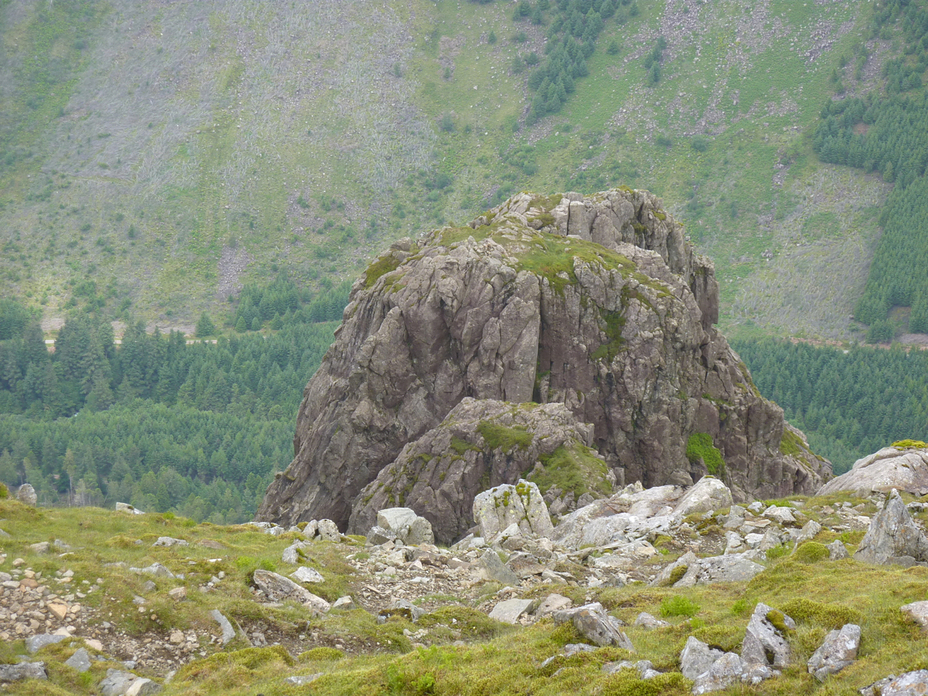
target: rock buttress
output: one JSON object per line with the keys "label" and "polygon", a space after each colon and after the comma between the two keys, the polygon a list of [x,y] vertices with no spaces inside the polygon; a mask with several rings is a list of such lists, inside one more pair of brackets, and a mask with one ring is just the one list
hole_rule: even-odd
{"label": "rock buttress", "polygon": [[540,197],[522,193],[464,227],[433,231],[414,243],[402,240],[376,261],[355,284],[334,344],[305,390],[298,416],[293,463],[271,483],[257,517],[287,525],[313,518],[331,518],[344,528],[361,490],[400,455],[403,448],[436,427],[465,397],[513,402],[561,403],[592,430],[593,444],[621,483],[639,480],[647,486],[691,483],[708,470],[726,481],[738,497],[770,497],[813,492],[830,473],[830,464],[812,454],[800,432],[787,428],[780,408],[760,397],[745,366],[714,327],[718,312],[718,286],[711,263],[686,243],[681,227],[660,209],[660,200],[645,192],[617,189],[587,197],[574,194]]}

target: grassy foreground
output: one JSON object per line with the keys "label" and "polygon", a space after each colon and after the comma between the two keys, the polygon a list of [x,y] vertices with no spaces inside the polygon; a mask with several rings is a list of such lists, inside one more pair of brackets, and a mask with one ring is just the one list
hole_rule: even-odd
{"label": "grassy foreground", "polygon": [[[98,509],[33,509],[11,500],[0,501],[0,527],[11,536],[3,538],[0,571],[12,572],[17,559],[45,582],[69,569],[83,609],[77,636],[98,636],[106,647],[84,675],[63,664],[83,643],[78,637],[44,648],[33,659],[45,661],[50,680],[18,682],[11,686],[17,694],[96,694],[108,668],[126,669],[117,662],[118,645],[167,642],[172,631],[195,632],[199,642],[191,657],[165,684],[164,694],[453,694],[688,694],[692,685],[678,671],[678,656],[689,635],[724,649],[738,652],[751,611],[759,600],[792,615],[798,627],[790,637],[795,662],[780,677],[753,687],[736,687],[721,693],[792,694],[849,694],[891,673],[928,668],[928,644],[918,627],[904,619],[899,606],[928,598],[928,568],[873,567],[850,560],[829,562],[821,544],[840,537],[852,549],[863,533],[828,531],[825,506],[836,499],[805,499],[804,514],[823,522],[827,528],[793,555],[774,552],[766,570],[749,582],[678,589],[651,588],[638,584],[617,588],[587,588],[578,583],[523,586],[520,596],[541,599],[555,591],[578,603],[597,601],[630,626],[626,629],[637,653],[607,647],[569,657],[558,656],[566,644],[585,642],[570,624],[555,626],[549,618],[528,626],[510,626],[493,621],[476,608],[495,603],[498,585],[478,581],[460,596],[421,596],[414,602],[434,609],[415,624],[398,615],[378,623],[375,615],[360,608],[314,618],[296,604],[273,605],[258,601],[249,585],[253,571],[259,567],[287,574],[293,568],[280,561],[282,551],[296,539],[296,533],[274,538],[246,525],[224,527],[155,514],[128,516]],[[330,601],[348,593],[358,601],[375,580],[363,540],[353,538],[342,543],[316,542],[304,550],[303,564],[319,569],[326,581],[310,589]],[[804,665],[828,631],[851,621],[863,627],[859,661],[821,684],[808,674]],[[208,616],[216,608],[247,634],[260,626],[270,646],[248,647],[242,632],[223,650],[218,645],[219,628]],[[601,672],[603,663],[622,659],[647,659],[666,675],[644,682],[630,669],[611,675]],[[150,578],[127,570],[160,562],[184,579],[155,578],[156,589],[143,586]],[[664,618],[671,626],[650,631],[631,625],[642,610]],[[23,640],[13,639],[0,644],[0,661],[13,663],[25,653]],[[38,554],[29,545],[59,539],[72,547]],[[160,535],[188,540],[189,547],[151,547]],[[142,659],[136,672],[163,682],[164,671],[144,667]],[[287,683],[287,677],[319,675],[309,686]],[[185,585],[187,598],[176,602],[167,592]],[[700,522],[704,535],[713,533],[713,519]],[[208,592],[201,590],[222,571],[223,575]]]}

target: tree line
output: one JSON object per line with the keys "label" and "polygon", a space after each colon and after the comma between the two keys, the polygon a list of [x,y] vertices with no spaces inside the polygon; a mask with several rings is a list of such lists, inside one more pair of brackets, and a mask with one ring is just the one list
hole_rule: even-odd
{"label": "tree line", "polygon": [[750,341],[732,341],[732,345],[746,363],[760,392],[783,408],[787,419],[805,432],[814,451],[832,461],[836,474],[846,472],[856,460],[902,439],[926,440],[928,428],[928,351],[906,351],[898,344],[890,349],[855,346],[846,350],[771,339]]}
{"label": "tree line", "polygon": [[75,503],[109,505],[119,500],[144,509],[171,510],[194,519],[225,523],[249,520],[275,471],[285,468],[292,457],[293,424],[303,388],[332,341],[335,322],[306,322],[308,303],[301,302],[284,310],[289,322],[272,332],[228,335],[212,342],[188,342],[180,332],[147,334],[141,322],[128,326],[118,346],[110,324],[91,314],[69,318],[58,334],[53,354],[47,350],[39,325],[15,303],[0,304],[0,331],[14,325],[14,335],[0,340],[0,480],[12,487],[27,481],[37,488],[42,504],[59,505]]}
{"label": "tree line", "polygon": [[884,69],[885,93],[827,101],[814,137],[813,148],[822,161],[845,165],[881,174],[885,181],[895,183],[879,221],[884,230],[873,260],[865,289],[855,309],[855,319],[870,326],[866,339],[871,342],[881,342],[893,339],[893,330],[887,320],[893,306],[911,307],[909,331],[928,333],[928,269],[924,263],[928,248],[928,185],[925,174],[928,163],[928,96],[923,89],[922,76],[928,68],[928,4],[923,0],[883,0],[875,6],[871,30],[871,37],[892,38],[891,27],[898,26],[904,41],[903,56],[886,62]]}

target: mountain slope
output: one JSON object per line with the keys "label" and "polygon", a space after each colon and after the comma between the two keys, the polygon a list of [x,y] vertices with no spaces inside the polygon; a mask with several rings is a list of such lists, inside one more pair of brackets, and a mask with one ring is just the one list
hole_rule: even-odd
{"label": "mountain slope", "polygon": [[0,226],[5,253],[0,261],[1,290],[39,305],[53,318],[72,305],[104,305],[113,316],[130,311],[154,321],[180,322],[218,305],[243,282],[287,267],[305,284],[352,275],[384,241],[481,211],[520,189],[593,191],[624,183],[659,192],[704,252],[714,257],[722,281],[723,325],[752,322],[772,331],[847,337],[853,328],[848,318],[863,287],[887,185],[860,172],[817,162],[809,140],[843,55],[866,42],[868,57],[858,74],[848,67],[847,88],[860,94],[880,84],[880,66],[896,52],[892,28],[884,38],[866,39],[872,9],[866,4],[674,0],[656,3],[617,3],[586,63],[589,75],[579,79],[560,111],[529,126],[533,97],[526,62],[546,60],[545,37],[558,19],[558,3],[547,3],[538,23],[513,19],[511,3],[331,1],[291,6],[225,1],[159,6],[115,0],[106,6],[87,3],[1,3],[3,123]]}

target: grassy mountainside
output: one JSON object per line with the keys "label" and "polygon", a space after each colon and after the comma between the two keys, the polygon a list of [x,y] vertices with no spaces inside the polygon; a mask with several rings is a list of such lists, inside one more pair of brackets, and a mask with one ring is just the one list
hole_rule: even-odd
{"label": "grassy mountainside", "polygon": [[535,57],[545,63],[545,37],[558,17],[557,4],[515,22],[511,2],[325,2],[287,5],[222,0],[164,5],[126,2],[1,2],[0,115],[0,291],[42,306],[47,317],[60,316],[69,305],[104,304],[113,316],[127,313],[182,325],[225,300],[246,279],[270,275],[283,266],[310,287],[325,277],[352,277],[387,240],[473,215],[519,189],[593,191],[622,183],[656,191],[687,225],[700,248],[715,259],[723,286],[723,324],[759,324],[769,331],[845,337],[854,332],[849,317],[864,285],[888,185],[860,171],[819,163],[810,139],[843,58],[865,42],[869,58],[843,78],[849,94],[865,93],[881,82],[881,65],[900,50],[894,28],[868,41],[871,4],[676,0],[624,4],[605,22],[583,76],[559,112],[529,124],[534,92],[528,85]]}

